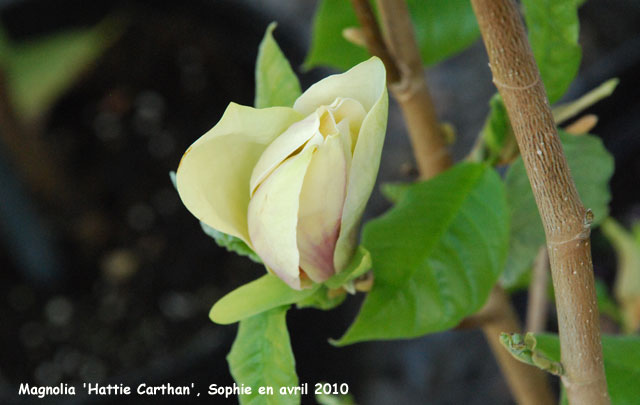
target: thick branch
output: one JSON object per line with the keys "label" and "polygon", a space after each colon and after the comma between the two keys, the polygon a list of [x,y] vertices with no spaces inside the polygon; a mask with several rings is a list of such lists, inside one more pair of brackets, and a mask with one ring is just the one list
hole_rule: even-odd
{"label": "thick branch", "polygon": [[529,294],[527,307],[526,330],[528,332],[539,333],[544,331],[548,313],[547,308],[548,304],[547,295],[547,287],[549,279],[549,260],[546,247],[542,246],[540,249],[533,266],[532,279],[529,288]]}
{"label": "thick branch", "polygon": [[408,10],[404,0],[378,0],[378,6],[386,34],[383,38],[368,0],[351,0],[362,28],[369,52],[381,58],[384,63],[388,73],[389,88],[401,107],[407,126],[410,139],[421,178],[426,179],[433,177],[451,165],[451,158],[445,142],[425,80],[420,56]]}
{"label": "thick branch", "polygon": [[487,50],[495,83],[504,101],[527,171],[545,230],[556,298],[562,359],[566,374],[563,380],[570,402],[574,404],[608,404],[609,400],[606,388],[589,239],[591,214],[582,204],[569,171],[543,85],[515,4],[510,0],[471,0]]}

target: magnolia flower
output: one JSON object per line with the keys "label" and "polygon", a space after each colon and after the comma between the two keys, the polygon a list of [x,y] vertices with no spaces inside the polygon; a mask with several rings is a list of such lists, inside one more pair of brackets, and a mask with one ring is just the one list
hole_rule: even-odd
{"label": "magnolia flower", "polygon": [[266,267],[294,289],[300,289],[314,282],[321,283],[346,267],[356,247],[357,228],[376,178],[386,126],[388,105],[384,67],[380,60],[374,57],[342,74],[330,76],[313,85],[296,100],[292,108],[280,107],[256,109],[231,103],[218,123],[186,150],[177,171],[177,188],[183,202],[192,214],[211,227],[241,239],[259,255]]}

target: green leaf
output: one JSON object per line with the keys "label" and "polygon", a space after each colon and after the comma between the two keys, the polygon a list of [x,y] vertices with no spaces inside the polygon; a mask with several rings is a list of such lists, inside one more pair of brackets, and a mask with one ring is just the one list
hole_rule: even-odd
{"label": "green leaf", "polygon": [[229,293],[215,303],[210,312],[209,316],[212,321],[221,324],[230,324],[280,306],[295,303],[314,294],[320,285],[314,285],[312,288],[300,290],[294,290],[282,281],[277,276],[270,274],[266,274],[260,278],[244,285]]}
{"label": "green leaf", "polygon": [[423,62],[428,65],[436,63],[462,51],[474,43],[479,36],[479,31],[474,13],[470,2],[466,0],[430,0],[427,4],[422,0],[408,0],[408,5],[414,24],[415,34],[420,50]]}
{"label": "green leaf", "polygon": [[[239,326],[237,335],[230,352],[227,357],[231,373],[237,384],[252,388],[251,394],[239,395],[240,405],[296,405],[300,403],[300,395],[279,395],[279,388],[298,386],[298,379],[295,369],[295,361],[292,351],[286,324],[286,313],[288,306],[271,309],[271,310],[241,321]],[[259,387],[273,387],[274,395],[259,395]]]}
{"label": "green leaf", "polygon": [[550,103],[554,102],[562,97],[577,74],[581,58],[581,49],[578,43],[579,23],[577,11],[578,7],[576,0],[523,0],[522,4],[524,8],[525,18],[529,34],[530,43],[545,86]]}
{"label": "green leaf", "polygon": [[494,94],[490,101],[490,114],[483,129],[483,134],[485,137],[486,144],[491,153],[495,155],[499,155],[503,147],[509,131],[510,131],[510,123],[505,106],[500,95],[498,94]]}
{"label": "green leaf", "polygon": [[321,0],[318,4],[313,22],[311,46],[304,65],[307,69],[321,65],[328,65],[342,70],[346,70],[367,59],[369,56],[366,50],[347,41],[342,37],[342,32],[345,28],[360,26],[350,1],[340,0]]}
{"label": "green leaf", "polygon": [[482,155],[478,157],[492,165],[502,162],[509,162],[518,155],[518,149],[508,115],[503,100],[497,92],[490,100],[490,111],[482,131],[483,140],[486,147],[486,152],[481,150]]}
{"label": "green leaf", "polygon": [[[640,336],[608,336],[604,335],[602,339],[605,371],[609,393],[612,405],[635,404],[640,396],[640,360]],[[537,350],[554,361],[560,361],[560,347],[557,335],[549,334],[536,334]]]}
{"label": "green leaf", "polygon": [[355,401],[352,395],[348,394],[344,395],[336,395],[330,394],[318,393],[315,395],[316,401],[319,405],[356,405]]}
{"label": "green leaf", "polygon": [[[416,37],[423,61],[427,64],[434,64],[467,48],[478,38],[479,34],[476,20],[469,1],[465,0],[431,0],[427,5],[421,0],[409,0],[408,5],[412,18]],[[314,18],[311,49],[304,64],[308,69],[322,64],[345,70],[369,57],[364,49],[350,43],[342,37],[342,31],[346,28],[360,26],[349,1],[341,0],[321,0]]]}
{"label": "green leaf", "polygon": [[[545,242],[545,234],[522,159],[518,158],[509,169],[505,178],[511,221],[511,232],[509,252],[504,273],[501,280],[504,287],[510,288],[516,284],[530,268],[539,249]],[[559,131],[564,150],[571,172],[580,196],[585,206],[591,209],[595,217],[592,226],[596,226],[607,217],[610,198],[608,184],[614,169],[613,157],[604,147],[600,139],[594,136],[586,135],[575,136]]]}
{"label": "green leaf", "polygon": [[282,106],[291,107],[295,101],[301,94],[300,84],[287,59],[284,55],[273,37],[273,32],[277,25],[276,23],[271,23],[268,27],[264,37],[259,47],[255,73],[256,79],[256,92],[254,104],[256,108],[263,108],[277,106]]}
{"label": "green leaf", "polygon": [[411,186],[411,183],[386,183],[381,186],[381,191],[384,197],[392,203],[396,204],[404,197]]}
{"label": "green leaf", "polygon": [[617,255],[617,271],[614,292],[616,299],[620,302],[624,329],[628,334],[640,329],[640,280],[640,243],[633,234],[625,229],[612,218],[608,218],[602,225],[603,234],[608,238],[615,250]]}
{"label": "green leaf", "polygon": [[[262,263],[260,257],[243,241],[239,238],[219,231],[200,221],[200,225],[204,233],[211,237],[219,246],[223,247],[228,251],[233,252],[241,256],[245,256],[257,263]],[[177,191],[176,175],[176,171],[169,171],[170,180]]]}
{"label": "green leaf", "polygon": [[578,114],[604,98],[608,97],[612,94],[619,83],[619,79],[613,77],[585,94],[576,100],[563,104],[554,106],[552,110],[555,122],[559,124]]}
{"label": "green leaf", "polygon": [[0,32],[0,43],[0,64],[5,71],[9,96],[17,113],[27,119],[33,118],[45,112],[78,78],[119,36],[122,31],[122,22],[110,17],[92,28],[67,31],[49,35],[44,38],[22,43],[12,43],[7,41],[4,35]]}
{"label": "green leaf", "polygon": [[452,328],[465,317],[477,311],[485,302],[503,267],[508,240],[508,219],[504,186],[496,172],[482,164],[463,163],[428,181],[412,185],[402,200],[383,216],[369,222],[364,228],[363,243],[371,253],[374,267],[375,282],[355,322],[337,344],[341,345],[370,339],[409,338]]}

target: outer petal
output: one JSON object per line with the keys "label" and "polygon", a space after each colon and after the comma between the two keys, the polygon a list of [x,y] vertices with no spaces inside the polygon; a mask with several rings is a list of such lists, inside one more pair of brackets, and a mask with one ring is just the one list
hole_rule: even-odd
{"label": "outer petal", "polygon": [[177,171],[177,188],[182,201],[192,214],[208,225],[220,231],[240,238],[250,245],[247,223],[247,212],[249,201],[249,181],[254,166],[262,153],[270,143],[293,123],[303,118],[291,108],[281,107],[262,109],[255,109],[231,103],[218,124],[200,138],[185,152]]}
{"label": "outer petal", "polygon": [[335,252],[334,261],[336,272],[339,272],[347,266],[353,254],[356,244],[358,226],[367,202],[375,184],[386,130],[388,109],[388,100],[383,71],[382,77],[378,77],[378,85],[371,84],[372,87],[382,87],[382,90],[362,124],[355,148],[349,174],[347,193],[343,212],[340,233]]}
{"label": "outer petal", "polygon": [[300,289],[299,254],[296,239],[297,218],[299,207],[299,199],[304,177],[312,157],[317,142],[313,143],[313,138],[299,154],[289,158],[283,163],[260,185],[251,199],[248,209],[248,218],[249,234],[254,248],[265,264],[279,277],[294,289]]}
{"label": "outer petal", "polygon": [[297,242],[300,255],[300,266],[311,279],[316,282],[323,282],[335,273],[334,262],[334,252],[339,233],[342,214],[346,194],[347,178],[347,167],[348,163],[343,148],[344,142],[341,138],[341,134],[335,134],[326,138],[323,144],[319,146],[314,154],[305,176],[300,197],[297,232]]}
{"label": "outer petal", "polygon": [[360,102],[367,112],[371,110],[375,103],[379,100],[381,95],[386,89],[385,70],[383,64],[378,57],[373,57],[368,60],[357,65],[345,73],[329,76],[313,85],[296,100],[293,108],[305,115],[312,113],[319,106],[332,104],[337,97],[352,98]]}

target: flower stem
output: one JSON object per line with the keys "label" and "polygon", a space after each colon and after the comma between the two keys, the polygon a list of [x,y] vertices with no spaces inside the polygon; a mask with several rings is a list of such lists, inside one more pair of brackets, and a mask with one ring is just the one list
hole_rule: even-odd
{"label": "flower stem", "polygon": [[351,0],[363,32],[367,48],[370,53],[381,58],[387,70],[389,87],[396,100],[400,105],[404,117],[421,179],[428,180],[452,165],[451,159],[433,104],[425,79],[419,52],[408,10],[404,0],[378,0],[378,6],[385,31],[384,39],[368,0]]}
{"label": "flower stem", "polygon": [[514,2],[510,0],[471,0],[488,54],[494,82],[504,101],[527,171],[545,231],[557,306],[562,363],[567,374],[562,378],[571,404],[609,404],[602,354],[598,313],[590,248],[590,224],[593,214],[583,206],[570,173],[557,132],[547,97],[520,17]]}

